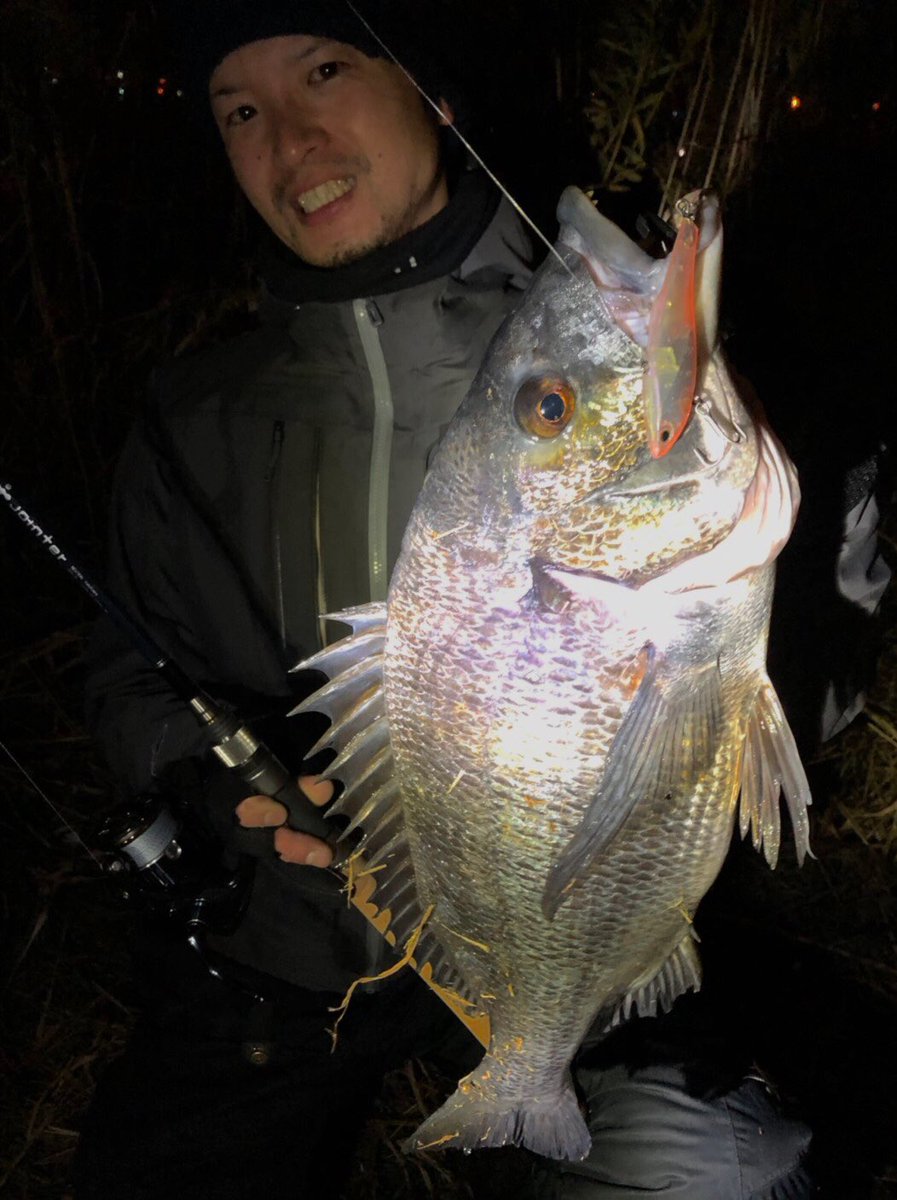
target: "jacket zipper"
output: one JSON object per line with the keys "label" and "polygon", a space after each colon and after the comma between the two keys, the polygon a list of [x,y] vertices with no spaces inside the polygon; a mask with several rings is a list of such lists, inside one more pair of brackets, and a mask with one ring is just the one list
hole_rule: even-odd
{"label": "jacket zipper", "polygon": [[314,527],[313,532],[315,556],[315,588],[316,608],[318,616],[318,648],[323,649],[328,643],[328,624],[324,616],[329,610],[326,594],[326,582],[324,574],[323,553],[321,530],[321,442],[320,431],[316,431],[314,437],[313,478],[313,513]]}
{"label": "jacket zipper", "polygon": [[374,300],[353,300],[353,310],[373,391],[374,409],[369,480],[368,519],[368,560],[370,595],[371,601],[385,601],[387,594],[387,542],[390,464],[394,415],[391,387],[378,331],[383,322],[383,317]]}
{"label": "jacket zipper", "polygon": [[[374,406],[374,413],[369,471],[368,526],[368,560],[370,601],[385,601],[387,594],[387,543],[390,464],[394,414],[391,387],[379,333],[384,318],[374,300],[356,299],[353,303],[353,310],[372,387]],[[366,946],[369,963],[366,974],[374,977],[380,974],[387,960],[387,949],[382,937],[373,926],[369,924],[366,936]],[[366,985],[366,990],[379,990],[378,982]]]}
{"label": "jacket zipper", "polygon": [[269,518],[269,526],[272,532],[272,558],[274,577],[274,589],[278,628],[282,649],[286,649],[287,641],[285,622],[285,608],[283,588],[282,549],[278,516],[280,484],[280,471],[285,430],[284,420],[276,420],[273,425],[271,447],[265,481],[268,486]]}

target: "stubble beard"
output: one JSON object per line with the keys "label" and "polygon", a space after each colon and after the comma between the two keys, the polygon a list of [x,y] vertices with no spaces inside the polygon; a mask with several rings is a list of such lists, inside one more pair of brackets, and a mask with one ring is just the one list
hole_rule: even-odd
{"label": "stubble beard", "polygon": [[301,260],[309,265],[325,269],[337,269],[351,264],[380,249],[390,245],[425,222],[420,217],[421,211],[426,211],[443,181],[444,175],[439,169],[430,184],[423,188],[415,189],[404,208],[399,212],[386,217],[379,229],[364,240],[340,244],[322,250],[320,254],[315,254],[302,245],[301,237],[293,236],[286,244]]}

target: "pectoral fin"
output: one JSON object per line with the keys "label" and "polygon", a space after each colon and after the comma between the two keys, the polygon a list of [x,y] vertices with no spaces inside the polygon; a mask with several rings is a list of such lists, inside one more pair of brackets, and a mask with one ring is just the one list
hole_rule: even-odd
{"label": "pectoral fin", "polygon": [[610,751],[600,786],[579,828],[550,870],[542,900],[543,913],[551,920],[567,894],[600,854],[606,851],[641,801],[691,790],[712,761],[718,744],[721,721],[720,679],[716,663],[675,683],[664,678],[656,648],[649,643],[644,650],[645,670],[637,692],[626,713]]}
{"label": "pectoral fin", "polygon": [[809,786],[792,733],[771,682],[764,677],[748,722],[745,739],[740,800],[740,831],[743,838],[750,829],[754,848],[762,849],[770,867],[776,867],[781,842],[780,795],[784,795],[793,828],[798,861],[800,865],[809,851],[809,826],[807,809],[811,802]]}

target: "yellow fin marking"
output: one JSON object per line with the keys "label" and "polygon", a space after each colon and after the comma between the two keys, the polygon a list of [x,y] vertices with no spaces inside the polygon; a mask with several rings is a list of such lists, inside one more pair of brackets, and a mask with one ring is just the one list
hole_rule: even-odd
{"label": "yellow fin marking", "polygon": [[474,1011],[473,1003],[455,991],[444,987],[433,980],[432,966],[427,962],[419,972],[420,976],[428,985],[462,1022],[485,1048],[489,1047],[491,1035],[489,1018],[486,1013]]}
{"label": "yellow fin marking", "polygon": [[[373,868],[358,869],[358,863],[363,863],[363,855],[358,851],[342,865],[344,869],[355,870],[349,882],[352,886],[351,901],[392,947],[396,947],[397,938],[389,926],[392,915],[391,910],[380,908],[372,898],[376,894],[377,884],[374,873],[384,868],[386,864]],[[406,943],[406,955],[389,973],[398,969],[407,962],[416,969],[421,977],[486,1049],[490,1043],[490,1022],[487,1013],[476,1011],[474,1004],[455,991],[445,988],[433,980],[432,966],[428,963],[418,970],[416,962],[409,955]],[[339,1007],[333,1010],[342,1014],[354,988],[354,983]],[[334,1046],[340,1015],[331,1032]],[[421,923],[421,929],[431,913],[431,908]],[[360,979],[356,983],[367,982]]]}
{"label": "yellow fin marking", "polygon": [[372,870],[357,873],[353,882],[353,890],[351,896],[351,902],[374,927],[394,946],[395,939],[388,930],[391,914],[390,910],[382,910],[372,899],[377,886]]}

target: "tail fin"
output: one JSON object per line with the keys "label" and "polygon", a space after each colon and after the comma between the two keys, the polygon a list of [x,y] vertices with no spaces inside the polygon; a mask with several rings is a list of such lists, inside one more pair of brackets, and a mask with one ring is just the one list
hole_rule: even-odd
{"label": "tail fin", "polygon": [[535,1097],[488,1085],[496,1076],[504,1073],[494,1058],[488,1054],[475,1072],[461,1080],[455,1093],[425,1121],[405,1144],[404,1150],[446,1148],[470,1150],[512,1144],[525,1147],[537,1154],[554,1159],[580,1160],[589,1153],[591,1138],[576,1097],[569,1072],[565,1072],[557,1087]]}

